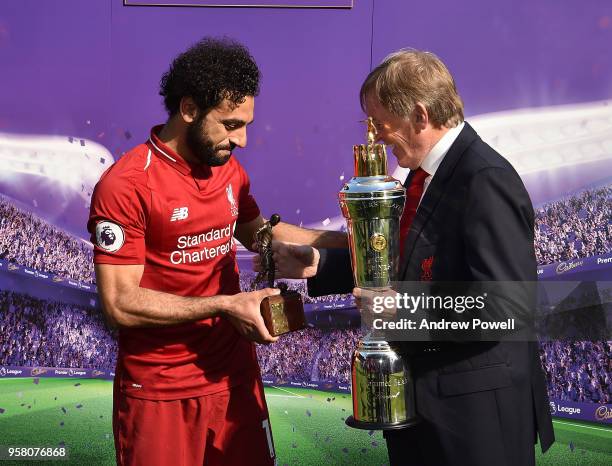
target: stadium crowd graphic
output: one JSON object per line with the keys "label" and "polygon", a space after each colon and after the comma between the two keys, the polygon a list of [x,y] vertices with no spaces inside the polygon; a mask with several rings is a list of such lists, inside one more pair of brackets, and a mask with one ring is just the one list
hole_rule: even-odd
{"label": "stadium crowd graphic", "polygon": [[91,246],[83,241],[68,234],[33,214],[22,210],[12,204],[6,199],[0,196],[0,258],[43,272],[51,273],[62,278],[67,278],[89,284],[94,282],[93,251]]}
{"label": "stadium crowd graphic", "polygon": [[[536,209],[535,246],[538,264],[543,265],[571,259],[583,258],[606,253],[612,250],[612,185],[582,191],[559,201],[546,204]],[[21,210],[4,197],[0,196],[0,259],[5,259],[20,265],[86,283],[95,283],[91,246],[79,239],[48,223],[32,213]],[[308,297],[309,302],[336,301],[337,296],[314,300]]]}
{"label": "stadium crowd graphic", "polygon": [[[113,371],[116,360],[116,344],[114,336],[97,311],[57,302],[48,301],[9,291],[0,291],[0,366],[96,368]],[[274,345],[256,347],[262,373],[279,381],[326,381],[342,384],[350,383],[350,362],[352,353],[361,335],[360,330],[355,328],[337,329],[310,328],[284,336]],[[610,403],[612,396],[611,369],[608,364],[612,359],[612,342],[597,341],[593,342],[543,342],[540,346],[541,357],[547,378],[550,397],[560,400],[601,403]]]}
{"label": "stadium crowd graphic", "polygon": [[542,265],[603,254],[612,250],[612,186],[608,186],[587,190],[561,200],[547,204],[537,209],[535,213],[535,247],[538,264]]}
{"label": "stadium crowd graphic", "polygon": [[[4,289],[0,294],[0,365],[113,369],[116,361],[116,340],[98,310],[39,299]],[[606,253],[612,250],[612,185],[583,191],[558,201],[546,204],[536,209],[536,254],[540,265]],[[0,195],[0,258],[28,267],[86,283],[94,283],[91,247],[31,213],[22,210]],[[256,347],[263,374],[279,381],[326,381],[343,384],[350,383],[350,361],[353,350],[361,335],[358,328],[331,329],[309,328],[283,337],[273,345]],[[610,403],[612,396],[611,369],[612,342],[601,341],[585,342],[541,342],[540,353],[547,378],[549,394],[554,399],[582,402]],[[309,298],[304,282],[296,281],[289,285],[304,294],[306,303],[332,303],[349,299],[350,295]],[[246,270],[240,277],[242,290],[251,289],[254,275]]]}

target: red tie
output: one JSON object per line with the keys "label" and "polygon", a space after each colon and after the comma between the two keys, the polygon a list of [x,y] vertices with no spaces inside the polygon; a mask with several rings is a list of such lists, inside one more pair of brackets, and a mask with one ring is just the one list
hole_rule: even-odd
{"label": "red tie", "polygon": [[430,175],[420,167],[415,169],[409,185],[406,191],[406,202],[400,223],[400,255],[403,256],[404,243],[417,210],[421,198],[423,194],[425,179]]}

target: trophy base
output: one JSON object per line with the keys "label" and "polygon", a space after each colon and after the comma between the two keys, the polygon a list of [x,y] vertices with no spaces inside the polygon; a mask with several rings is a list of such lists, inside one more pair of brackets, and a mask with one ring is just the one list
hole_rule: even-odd
{"label": "trophy base", "polygon": [[280,295],[270,296],[263,299],[260,306],[262,315],[266,326],[269,332],[273,336],[277,336],[294,331],[302,329],[306,327],[306,322],[302,297],[299,292],[283,290]]}
{"label": "trophy base", "polygon": [[351,415],[346,419],[345,423],[350,427],[358,429],[367,430],[394,430],[412,427],[420,423],[421,419],[418,416],[408,420],[402,422],[391,424],[387,423],[383,423],[358,421]]}

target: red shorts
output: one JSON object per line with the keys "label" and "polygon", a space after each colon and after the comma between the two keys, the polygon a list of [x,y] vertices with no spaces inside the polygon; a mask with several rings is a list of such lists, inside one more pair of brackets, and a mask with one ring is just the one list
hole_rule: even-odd
{"label": "red shorts", "polygon": [[113,420],[117,465],[122,466],[146,465],[151,466],[198,466],[207,465],[241,466],[245,465],[260,466],[272,466],[276,462],[270,424],[261,379],[257,378],[251,381],[222,392],[195,398],[167,401],[151,401],[126,396],[115,388],[114,395]]}

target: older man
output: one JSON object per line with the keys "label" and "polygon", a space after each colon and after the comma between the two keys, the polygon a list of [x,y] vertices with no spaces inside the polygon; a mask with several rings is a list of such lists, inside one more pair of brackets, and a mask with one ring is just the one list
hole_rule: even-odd
{"label": "older man", "polygon": [[[536,281],[536,264],[533,242],[534,219],[531,201],[516,171],[503,157],[481,140],[463,116],[463,105],[451,75],[441,60],[432,53],[414,50],[402,50],[389,56],[369,74],[362,86],[360,94],[363,110],[374,119],[380,139],[389,145],[400,166],[411,169],[405,184],[407,191],[407,202],[401,222],[401,281],[430,280],[444,282]],[[410,354],[415,373],[417,410],[424,421],[416,427],[385,433],[392,465],[534,465],[534,443],[538,432],[542,449],[546,451],[554,440],[543,374],[535,342],[519,342],[423,343],[403,344],[402,351]],[[282,275],[308,277],[311,296],[348,291],[353,288],[348,253],[345,249],[316,250],[305,246],[293,246],[276,243],[276,259]]]}

